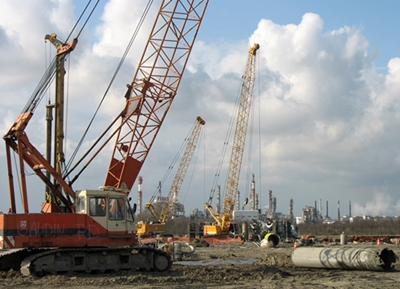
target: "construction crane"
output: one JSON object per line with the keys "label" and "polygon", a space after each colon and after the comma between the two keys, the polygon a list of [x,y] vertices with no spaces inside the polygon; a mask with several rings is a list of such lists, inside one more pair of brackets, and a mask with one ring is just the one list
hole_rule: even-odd
{"label": "construction crane", "polygon": [[[37,88],[23,110],[4,137],[6,145],[6,153],[9,182],[10,207],[9,214],[0,214],[0,270],[19,269],[24,275],[79,271],[85,272],[130,269],[140,269],[164,271],[171,267],[171,257],[161,250],[140,247],[133,220],[135,207],[130,205],[129,193],[175,97],[208,3],[208,0],[197,0],[185,1],[161,1],[155,21],[137,69],[125,95],[126,105],[101,136],[108,136],[103,144],[99,144],[101,137],[84,156],[88,161],[73,179],[69,181],[69,175],[76,165],[70,171],[60,173],[35,147],[29,140],[25,130],[36,108],[54,77],[62,84],[57,71],[57,64],[73,51],[77,43],[77,38],[68,44],[59,41],[50,35],[48,39],[58,47],[55,59],[49,67]],[[98,190],[74,190],[72,186],[74,182],[110,141],[116,139],[113,152],[104,185]],[[47,205],[42,207],[42,213],[31,213],[28,204],[28,189],[25,177],[26,165],[30,167],[49,189],[50,198],[46,198]],[[17,213],[11,156],[12,151],[17,155],[18,161],[23,213]],[[94,152],[95,145],[101,146]]]}
{"label": "construction crane", "polygon": [[211,225],[204,225],[204,235],[227,235],[229,232],[237,193],[243,154],[244,150],[250,112],[254,87],[256,63],[256,52],[259,48],[259,44],[254,44],[249,51],[245,72],[243,76],[240,96],[237,121],[229,166],[224,198],[223,209],[221,213],[218,213],[208,202],[204,205],[216,222]]}
{"label": "construction crane", "polygon": [[136,226],[138,236],[150,235],[154,233],[165,233],[165,223],[169,220],[175,209],[177,198],[179,192],[187,172],[197,144],[201,129],[205,122],[200,116],[198,116],[186,144],[184,153],[183,154],[178,168],[165,201],[160,210],[157,210],[154,205],[154,196],[146,203],[146,207],[150,212],[156,221],[148,223],[138,222]]}

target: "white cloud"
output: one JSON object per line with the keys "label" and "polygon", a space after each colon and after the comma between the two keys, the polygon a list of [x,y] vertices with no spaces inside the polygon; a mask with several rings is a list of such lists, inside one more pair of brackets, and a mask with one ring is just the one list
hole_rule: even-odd
{"label": "white cloud", "polygon": [[[249,47],[259,42],[257,81],[253,103],[255,118],[260,114],[260,129],[257,120],[254,125],[253,151],[258,152],[254,158],[261,158],[261,173],[257,164],[253,164],[261,206],[265,206],[267,190],[272,189],[278,197],[278,207],[285,213],[290,198],[294,199],[297,215],[303,205],[311,205],[319,198],[345,202],[349,200],[358,205],[361,213],[364,207],[375,214],[397,214],[398,206],[387,206],[385,202],[398,203],[400,160],[398,128],[400,124],[399,94],[400,90],[400,58],[390,59],[387,74],[379,74],[374,67],[374,57],[367,39],[360,28],[343,26],[330,31],[324,31],[324,21],[318,14],[306,13],[299,24],[279,25],[270,20],[261,19],[257,28],[248,40],[238,39],[229,43],[208,43],[198,38],[176,98],[142,170],[146,200],[157,185],[197,115],[202,116],[206,122],[204,129],[206,143],[202,146],[201,171],[192,182],[191,197],[185,200],[186,213],[195,207],[202,209],[202,204],[207,197],[223,145],[244,69]],[[5,1],[0,11],[1,107],[0,129],[6,131],[22,108],[44,71],[44,34],[55,32],[64,37],[75,22],[71,1],[42,1],[34,2]],[[142,12],[143,5],[134,5],[142,9],[132,9],[132,5],[120,0],[112,0],[106,4],[100,22],[96,22],[96,35],[82,34],[77,49],[71,55],[69,71],[69,128],[68,151],[72,151],[102,96]],[[86,149],[121,110],[124,103],[125,84],[132,78],[136,61],[140,57],[147,34],[142,33],[109,94],[84,145]],[[108,151],[96,159],[95,167],[88,170],[90,178],[86,177],[76,185],[94,188],[101,185],[108,163]],[[33,131],[43,127],[43,113],[38,110],[28,132],[39,148],[45,141]],[[6,174],[2,168],[0,181],[6,184]],[[247,190],[243,181],[240,188],[243,197]],[[144,30],[150,27],[150,21],[145,23]],[[383,188],[385,193],[372,195]],[[224,185],[224,179],[221,175],[219,184]]]}
{"label": "white cloud", "polygon": [[373,195],[373,199],[360,204],[361,203],[355,202],[352,206],[352,212],[353,216],[387,216],[387,212],[393,211],[393,209],[399,209],[392,205],[393,200],[391,196],[385,193],[377,193]]}

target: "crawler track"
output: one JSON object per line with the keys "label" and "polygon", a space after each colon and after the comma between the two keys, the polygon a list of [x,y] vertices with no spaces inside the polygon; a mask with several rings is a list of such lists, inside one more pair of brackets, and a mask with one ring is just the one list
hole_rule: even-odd
{"label": "crawler track", "polygon": [[123,247],[119,248],[52,248],[40,250],[28,250],[24,249],[4,252],[0,252],[0,270],[19,269],[23,275],[33,275],[42,276],[48,274],[54,274],[66,272],[113,272],[121,270],[145,270],[166,271],[170,269],[172,265],[171,257],[165,252],[149,247],[134,248],[130,247]]}

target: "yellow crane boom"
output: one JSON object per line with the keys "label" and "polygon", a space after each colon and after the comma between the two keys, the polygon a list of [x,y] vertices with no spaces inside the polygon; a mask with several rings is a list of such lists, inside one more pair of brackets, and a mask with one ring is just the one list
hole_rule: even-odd
{"label": "yellow crane boom", "polygon": [[219,213],[214,210],[210,204],[206,203],[205,206],[215,220],[216,224],[204,226],[204,233],[207,235],[223,235],[228,234],[237,193],[243,154],[244,150],[250,112],[254,87],[256,63],[256,52],[259,48],[259,44],[255,43],[250,49],[248,54],[248,58],[244,75],[243,75],[237,120],[231,156],[230,160],[222,213]]}
{"label": "yellow crane boom", "polygon": [[160,211],[157,210],[153,205],[153,197],[147,204],[146,202],[146,207],[150,212],[158,223],[150,224],[138,223],[137,227],[138,231],[138,235],[142,235],[156,232],[157,233],[162,233],[165,229],[165,224],[169,219],[174,211],[178,193],[179,193],[180,189],[185,177],[192,158],[197,144],[201,129],[205,122],[199,115],[196,119],[196,124],[195,124],[188,140],[181,160],[168,194],[164,203]]}

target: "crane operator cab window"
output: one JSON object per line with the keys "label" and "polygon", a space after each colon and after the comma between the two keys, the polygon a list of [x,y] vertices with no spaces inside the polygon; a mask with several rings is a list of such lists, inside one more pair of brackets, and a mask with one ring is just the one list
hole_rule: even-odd
{"label": "crane operator cab window", "polygon": [[105,216],[106,214],[106,199],[103,197],[91,197],[89,200],[89,208],[90,216]]}
{"label": "crane operator cab window", "polygon": [[125,200],[122,198],[110,198],[109,201],[109,219],[112,220],[121,220],[125,219]]}
{"label": "crane operator cab window", "polygon": [[79,197],[78,199],[77,197],[76,206],[76,212],[81,213],[85,213],[85,197]]}

